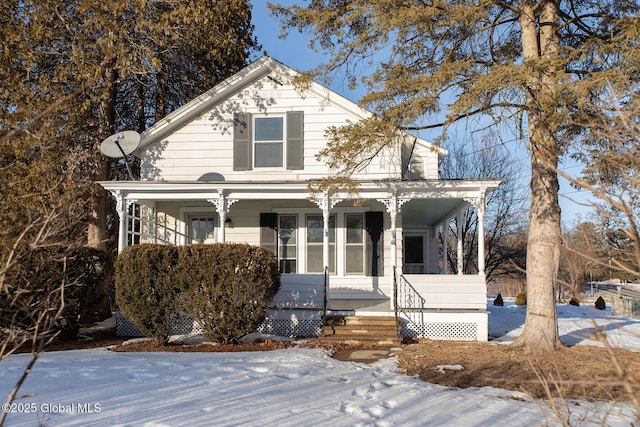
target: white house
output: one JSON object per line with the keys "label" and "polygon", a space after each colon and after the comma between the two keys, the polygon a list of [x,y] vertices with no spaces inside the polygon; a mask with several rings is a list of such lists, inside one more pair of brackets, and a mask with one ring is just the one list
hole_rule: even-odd
{"label": "white house", "polygon": [[[486,285],[484,275],[484,242],[482,226],[486,195],[498,186],[501,180],[440,180],[437,165],[446,152],[415,136],[405,135],[395,146],[380,153],[366,168],[352,174],[359,184],[357,200],[344,192],[314,194],[308,185],[332,173],[315,155],[326,145],[325,129],[357,121],[372,114],[316,82],[302,93],[291,85],[296,72],[266,55],[144,131],[136,154],[141,160],[141,180],[99,183],[115,196],[120,217],[119,251],[130,243],[153,242],[180,245],[195,242],[241,242],[264,246],[276,253],[284,283],[305,282],[307,278],[323,278],[326,270],[326,309],[345,313],[400,314],[403,335],[450,339],[487,340]],[[477,211],[481,226],[477,253],[480,273],[472,276],[450,275],[441,257],[443,245],[457,245],[459,264],[464,256],[462,242],[448,242],[443,230],[471,207]],[[280,312],[280,319],[300,323],[306,315]],[[306,304],[296,290],[289,290],[289,296],[296,295],[301,306]],[[297,305],[284,296],[279,300],[285,305]]]}

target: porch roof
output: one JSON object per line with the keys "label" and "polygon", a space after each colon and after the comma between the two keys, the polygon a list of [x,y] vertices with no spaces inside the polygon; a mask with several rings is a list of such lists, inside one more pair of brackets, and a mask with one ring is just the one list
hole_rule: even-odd
{"label": "porch roof", "polygon": [[[173,200],[208,200],[223,197],[240,200],[283,199],[299,200],[304,199],[315,200],[324,196],[313,192],[308,185],[314,181],[183,181],[177,182],[155,181],[99,181],[101,186],[115,195],[128,200],[168,201]],[[363,198],[372,199],[387,199],[393,197],[407,201],[415,199],[472,199],[486,195],[498,187],[502,180],[498,179],[472,179],[468,180],[404,180],[360,181],[358,195],[349,194],[345,192],[335,192],[330,195],[332,200],[343,200]]]}
{"label": "porch roof", "polygon": [[383,203],[389,213],[402,209],[405,226],[425,226],[441,224],[465,209],[471,204],[475,206],[484,206],[486,195],[499,186],[502,180],[496,179],[471,179],[469,180],[404,180],[360,181],[358,194],[341,193],[323,194],[314,193],[309,187],[310,181],[193,181],[185,182],[143,181],[103,181],[98,183],[114,195],[120,206],[133,202],[152,204],[170,201],[201,202],[214,203],[218,212],[226,213],[229,207],[236,202],[244,200],[306,200],[317,205],[319,209],[333,208],[342,201],[362,199],[372,199]]}

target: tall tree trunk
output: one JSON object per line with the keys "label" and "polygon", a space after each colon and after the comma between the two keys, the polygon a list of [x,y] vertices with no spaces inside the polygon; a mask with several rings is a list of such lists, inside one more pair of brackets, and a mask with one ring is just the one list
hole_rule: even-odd
{"label": "tall tree trunk", "polygon": [[[107,216],[107,207],[106,194],[103,189],[98,189],[99,193],[95,197],[93,201],[93,207],[87,229],[87,245],[96,248],[103,250],[107,250],[107,234],[106,230]],[[108,179],[108,161],[102,158],[99,163],[98,170],[95,177],[96,180],[103,181]]]}
{"label": "tall tree trunk", "polygon": [[529,353],[540,353],[554,350],[559,344],[555,295],[554,288],[556,283],[559,265],[561,237],[560,230],[560,209],[558,201],[559,186],[557,172],[559,149],[554,127],[559,74],[556,61],[559,45],[559,39],[557,34],[558,6],[554,0],[535,4],[525,0],[520,18],[525,66],[530,70],[526,101],[529,125],[529,147],[531,163],[531,203],[529,233],[527,249],[527,309],[524,330],[516,343],[524,345]]}
{"label": "tall tree trunk", "polygon": [[[87,230],[87,245],[93,247],[104,250],[108,250],[107,229],[107,217],[108,211],[107,194],[105,190],[100,187],[93,201],[93,208]],[[100,109],[101,112],[105,112],[107,114],[100,114],[99,121],[99,134],[104,137],[114,133],[115,129],[116,112],[115,107],[117,99],[117,89],[118,71],[114,69],[106,75],[110,82],[110,90],[109,97]],[[99,295],[100,303],[96,305],[98,321],[111,316],[111,298],[112,270],[110,270],[97,292]],[[109,169],[111,162],[99,153],[100,157],[94,180],[105,181],[110,179]]]}
{"label": "tall tree trunk", "polygon": [[[94,199],[93,208],[87,231],[87,245],[98,249],[107,250],[107,194],[101,187],[98,194]],[[99,110],[106,112],[104,117],[101,113],[99,119],[99,134],[104,137],[114,133],[116,116],[115,107],[117,99],[117,90],[118,70],[112,69],[110,73],[106,73],[110,86],[110,90],[109,97],[104,106]],[[109,161],[100,154],[96,154],[101,156],[98,162],[98,169],[95,174],[94,181],[105,181],[109,179]]]}

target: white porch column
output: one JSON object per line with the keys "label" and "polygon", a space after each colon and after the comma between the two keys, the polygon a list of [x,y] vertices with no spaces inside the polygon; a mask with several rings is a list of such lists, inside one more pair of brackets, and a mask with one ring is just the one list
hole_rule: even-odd
{"label": "white porch column", "polygon": [[484,215],[486,206],[485,203],[485,199],[484,194],[480,198],[477,204],[476,208],[478,219],[478,268],[480,277],[485,275],[485,242],[484,219]]}
{"label": "white porch column", "polygon": [[391,208],[389,211],[390,217],[391,239],[390,246],[391,244],[392,267],[395,269],[397,266],[397,257],[398,259],[397,250],[397,214],[398,210],[397,207],[397,203],[395,202],[391,204]]}
{"label": "white porch column", "polygon": [[124,250],[127,245],[127,221],[128,207],[130,203],[126,199],[125,194],[119,191],[114,191],[113,194],[116,200],[116,210],[118,214],[119,218],[118,248],[118,255]]}
{"label": "white porch column", "polygon": [[456,220],[457,240],[457,265],[458,275],[462,275],[464,266],[463,259],[463,242],[462,235],[463,229],[464,211],[461,210],[457,212]]}
{"label": "white porch column", "polygon": [[330,244],[329,237],[330,197],[327,191],[323,198],[321,205],[322,212],[323,218],[323,271],[328,271],[330,261],[329,256],[329,248]]}
{"label": "white porch column", "polygon": [[397,250],[397,216],[401,211],[402,206],[411,199],[398,197],[394,190],[391,197],[387,199],[376,199],[385,205],[390,216],[390,221],[391,243],[390,241],[391,251],[392,266],[395,270],[397,266],[398,255]]}
{"label": "white porch column", "polygon": [[473,206],[476,212],[478,219],[478,275],[483,276],[485,275],[485,241],[484,218],[486,207],[486,192],[482,191],[479,197],[468,200]]}
{"label": "white porch column", "polygon": [[215,199],[208,199],[207,201],[215,206],[219,217],[218,236],[218,243],[226,243],[226,237],[225,233],[226,229],[226,222],[227,216],[230,206],[234,203],[238,201],[238,199],[234,199],[228,198],[226,193],[223,191],[219,191],[219,197]]}
{"label": "white porch column", "polygon": [[218,240],[219,243],[225,243],[226,239],[225,232],[226,228],[226,224],[227,210],[223,209],[218,212],[219,216]]}
{"label": "white porch column", "polygon": [[321,209],[323,218],[323,268],[328,269],[330,262],[330,256],[329,252],[330,246],[329,232],[330,226],[330,210],[337,204],[344,200],[340,198],[332,198],[329,192],[325,191],[321,198],[313,198],[314,203]]}
{"label": "white porch column", "polygon": [[442,274],[447,275],[448,273],[448,235],[450,220],[448,217],[443,224],[443,261]]}
{"label": "white porch column", "polygon": [[[390,216],[390,227],[391,237],[390,246],[392,266],[395,275],[397,272],[398,260],[397,241],[397,216],[401,209],[402,205],[408,201],[408,198],[397,198],[397,189],[393,189],[391,197],[387,199],[376,199],[380,202],[384,204]],[[390,307],[393,311],[396,301],[395,303],[393,292],[390,293]]]}

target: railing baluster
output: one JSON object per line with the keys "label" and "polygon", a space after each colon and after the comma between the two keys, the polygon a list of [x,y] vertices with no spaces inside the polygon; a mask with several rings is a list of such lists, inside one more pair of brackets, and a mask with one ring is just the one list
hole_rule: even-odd
{"label": "railing baluster", "polygon": [[396,283],[396,278],[394,273],[394,295],[396,303],[395,311],[397,317],[399,312],[402,312],[406,314],[407,319],[415,323],[412,315],[417,311],[421,311],[424,307],[426,301],[411,284],[404,275],[400,275],[399,283]]}

